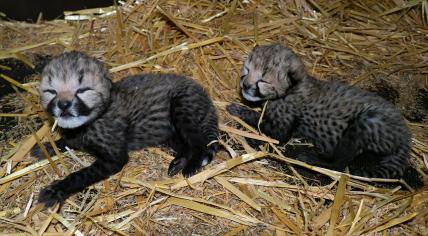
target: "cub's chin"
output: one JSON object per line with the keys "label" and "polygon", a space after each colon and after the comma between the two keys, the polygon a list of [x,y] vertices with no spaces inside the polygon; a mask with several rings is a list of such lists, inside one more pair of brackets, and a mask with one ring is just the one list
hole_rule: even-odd
{"label": "cub's chin", "polygon": [[77,128],[89,122],[90,122],[91,118],[90,116],[68,116],[64,117],[54,117],[56,118],[58,122],[58,126],[65,129],[72,129]]}
{"label": "cub's chin", "polygon": [[253,95],[246,91],[247,90],[242,89],[241,92],[243,97],[248,101],[253,102],[257,102],[262,100],[264,99],[258,96],[254,95]]}

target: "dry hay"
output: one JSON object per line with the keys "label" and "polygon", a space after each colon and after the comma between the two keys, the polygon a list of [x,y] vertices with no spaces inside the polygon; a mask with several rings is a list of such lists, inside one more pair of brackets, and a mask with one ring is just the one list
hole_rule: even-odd
{"label": "dry hay", "polygon": [[[0,196],[0,229],[3,233],[57,235],[129,234],[144,235],[172,234],[177,235],[278,235],[299,234],[358,235],[376,232],[380,234],[428,234],[428,190],[410,191],[401,188],[386,189],[373,186],[373,181],[310,166],[282,156],[273,140],[263,136],[249,126],[241,130],[236,128],[240,122],[226,113],[223,108],[228,102],[239,101],[237,89],[240,68],[244,58],[254,45],[275,42],[285,42],[302,57],[309,71],[320,78],[343,78],[351,83],[365,83],[379,78],[405,87],[422,86],[426,92],[428,48],[426,21],[428,1],[378,1],[374,0],[358,1],[325,0],[231,1],[148,0],[124,3],[117,7],[81,11],[67,14],[67,21],[59,20],[34,24],[15,22],[0,22],[0,58],[18,58],[31,66],[31,54],[56,54],[73,49],[81,50],[106,62],[109,66],[115,81],[126,75],[142,72],[172,72],[188,75],[202,84],[213,98],[219,110],[222,133],[220,139],[226,151],[221,151],[213,162],[200,173],[186,180],[181,177],[168,178],[166,169],[172,157],[168,149],[154,148],[132,153],[131,161],[122,172],[68,199],[62,208],[46,210],[36,203],[40,189],[56,179],[91,163],[91,157],[83,153],[70,153],[39,161],[28,155],[28,150],[42,139],[52,140],[47,122],[41,127],[39,117],[46,119],[38,104],[34,83],[20,84],[3,75],[3,79],[20,88],[16,93],[21,105],[18,114],[0,114],[18,119],[20,133],[38,133],[1,143]],[[287,174],[262,158],[270,156],[283,163],[305,166],[333,179],[329,185],[308,185],[306,179],[294,172]],[[410,123],[414,135],[412,153],[413,161],[421,172],[427,169],[428,140],[425,123]],[[243,137],[265,140],[267,145],[263,152],[256,152],[250,148]],[[401,100],[409,98],[412,94],[400,94],[399,104],[403,111],[415,101],[400,105]]]}

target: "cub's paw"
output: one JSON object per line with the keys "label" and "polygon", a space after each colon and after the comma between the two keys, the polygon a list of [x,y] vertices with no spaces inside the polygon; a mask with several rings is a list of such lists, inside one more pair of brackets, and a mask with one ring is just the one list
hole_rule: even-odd
{"label": "cub's paw", "polygon": [[68,194],[64,191],[59,188],[54,181],[54,183],[50,185],[43,189],[42,190],[39,195],[38,202],[44,204],[45,208],[53,206],[57,203],[61,204],[68,198]]}
{"label": "cub's paw", "polygon": [[205,151],[200,154],[196,155],[194,155],[192,159],[189,160],[187,164],[183,169],[182,174],[187,178],[192,176],[196,174],[203,167],[209,164],[213,159],[215,155],[215,151],[208,148],[209,149]]}
{"label": "cub's paw", "polygon": [[211,161],[216,154],[220,147],[218,140],[213,140],[215,141],[211,141],[207,146],[207,153],[203,155],[205,156],[206,155],[209,160],[209,162],[207,164]]}
{"label": "cub's paw", "polygon": [[194,158],[192,162],[196,164],[195,166],[199,166],[199,168],[201,168],[209,164],[213,159],[216,153],[217,149],[217,147],[214,148],[214,150],[210,149],[210,146],[207,151],[203,152],[201,155]]}
{"label": "cub's paw", "polygon": [[248,108],[242,105],[236,103],[232,103],[227,106],[226,109],[227,110],[229,114],[240,117],[244,112],[248,110]]}
{"label": "cub's paw", "polygon": [[[184,177],[188,178],[196,174],[202,167],[201,163],[202,164],[205,164],[197,161],[189,161],[189,163],[183,168],[182,173]],[[206,164],[208,164],[207,162]]]}
{"label": "cub's paw", "polygon": [[179,173],[186,165],[188,161],[187,160],[185,157],[176,157],[170,164],[168,170],[168,174],[169,176],[173,176]]}
{"label": "cub's paw", "polygon": [[178,174],[181,170],[185,178],[190,177],[197,173],[202,167],[210,163],[215,155],[218,147],[218,143],[214,143],[208,146],[207,150],[194,153],[191,158],[181,157],[177,157],[170,163],[168,171],[168,175],[171,176]]}

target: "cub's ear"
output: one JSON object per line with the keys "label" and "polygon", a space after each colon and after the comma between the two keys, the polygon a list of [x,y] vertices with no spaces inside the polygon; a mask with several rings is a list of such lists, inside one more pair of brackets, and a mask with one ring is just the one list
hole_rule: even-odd
{"label": "cub's ear", "polygon": [[290,56],[289,58],[288,68],[286,68],[288,71],[288,77],[293,81],[297,81],[301,80],[307,76],[307,75],[304,64],[303,63],[300,58],[296,57],[298,56],[294,54],[295,55]]}

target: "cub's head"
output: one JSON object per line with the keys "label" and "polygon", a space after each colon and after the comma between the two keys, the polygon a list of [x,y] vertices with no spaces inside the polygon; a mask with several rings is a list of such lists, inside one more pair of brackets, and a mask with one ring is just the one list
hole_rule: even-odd
{"label": "cub's head", "polygon": [[104,65],[96,59],[79,52],[71,51],[60,55],[52,59],[43,69],[39,90],[42,107],[57,120],[60,127],[72,129],[83,125],[95,119],[106,107],[109,103],[110,95],[111,81],[108,76],[108,72]]}
{"label": "cub's head", "polygon": [[297,82],[305,77],[306,73],[302,61],[289,49],[279,44],[274,44],[272,45],[255,47],[249,55],[244,64],[242,69],[240,82],[241,92],[245,99],[253,102],[277,98],[286,95],[287,90],[293,86]]}

